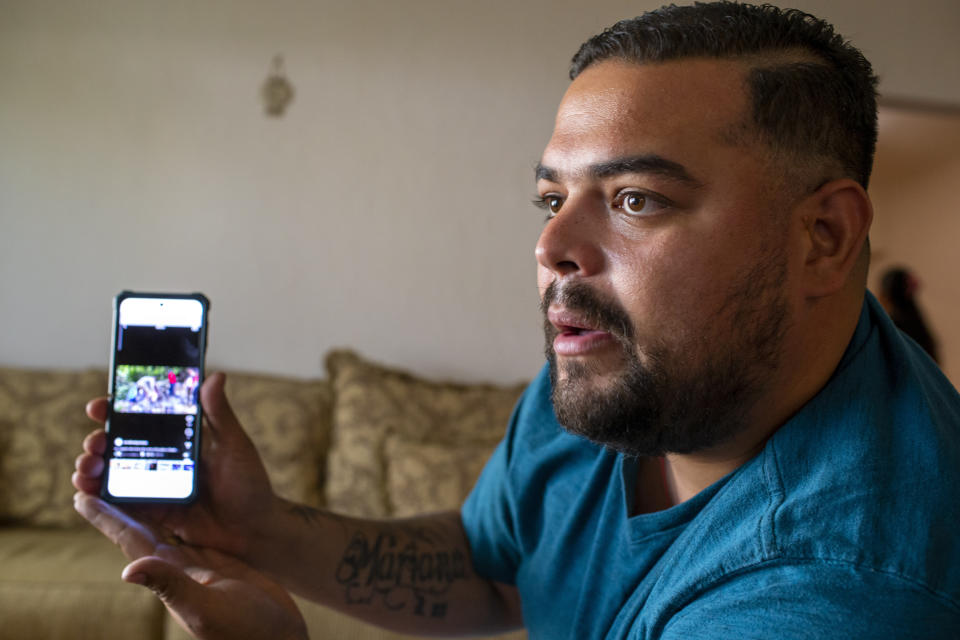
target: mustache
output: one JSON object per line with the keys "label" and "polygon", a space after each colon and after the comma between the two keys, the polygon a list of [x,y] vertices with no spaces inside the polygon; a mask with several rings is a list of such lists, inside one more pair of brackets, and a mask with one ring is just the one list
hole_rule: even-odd
{"label": "mustache", "polygon": [[547,318],[548,308],[554,304],[564,307],[581,315],[594,328],[606,331],[624,344],[632,344],[634,337],[634,329],[628,313],[619,303],[602,295],[589,286],[581,282],[574,282],[558,285],[558,281],[553,281],[546,289],[540,303],[540,311],[544,316],[545,330],[549,336],[558,332]]}

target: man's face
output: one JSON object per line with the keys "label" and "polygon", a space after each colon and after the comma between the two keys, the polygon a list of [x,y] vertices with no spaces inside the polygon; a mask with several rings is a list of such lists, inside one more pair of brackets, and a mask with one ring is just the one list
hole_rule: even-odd
{"label": "man's face", "polygon": [[586,69],[571,85],[560,106],[554,131],[538,168],[538,192],[549,216],[537,246],[538,274],[556,412],[564,427],[634,456],[695,452],[720,444],[747,426],[752,408],[769,391],[789,328],[788,269],[789,204],[781,193],[781,173],[771,166],[768,149],[741,134],[749,112],[742,65],[731,61],[687,60],[645,66],[609,60]]}

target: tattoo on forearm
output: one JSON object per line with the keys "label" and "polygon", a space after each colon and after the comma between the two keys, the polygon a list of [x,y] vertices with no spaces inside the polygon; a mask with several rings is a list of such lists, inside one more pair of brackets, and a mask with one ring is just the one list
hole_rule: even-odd
{"label": "tattoo on forearm", "polygon": [[444,618],[448,607],[447,595],[453,583],[467,578],[467,560],[464,551],[441,544],[426,529],[415,529],[408,534],[403,530],[380,532],[372,542],[362,531],[354,533],[338,565],[335,576],[338,583],[344,586],[347,604],[370,604],[379,599],[389,610],[408,610],[417,615]]}
{"label": "tattoo on forearm", "polygon": [[327,525],[335,523],[339,526],[345,538],[349,535],[347,524],[345,518],[337,514],[300,504],[291,504],[288,511],[302,519],[304,523],[312,527]]}
{"label": "tattoo on forearm", "polygon": [[290,508],[290,512],[298,516],[304,520],[304,522],[311,525],[316,523],[324,514],[319,510],[305,505],[297,504],[293,504]]}

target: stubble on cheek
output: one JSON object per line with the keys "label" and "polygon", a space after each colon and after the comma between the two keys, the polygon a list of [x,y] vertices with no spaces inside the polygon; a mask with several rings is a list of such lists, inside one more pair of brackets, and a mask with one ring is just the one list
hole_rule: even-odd
{"label": "stubble on cheek", "polygon": [[[630,325],[623,331],[613,331],[621,350],[611,349],[611,356],[621,361],[598,358],[558,358],[551,347],[558,330],[545,322],[546,350],[551,370],[554,408],[561,424],[569,431],[629,455],[661,455],[666,452],[685,453],[706,449],[730,438],[743,427],[752,405],[768,386],[777,367],[787,323],[783,290],[785,260],[778,252],[768,250],[709,296],[688,290],[671,292],[669,309],[688,313],[670,320],[653,311],[647,326],[657,324],[664,335],[641,335]],[[630,322],[625,310],[596,294],[592,289],[572,286],[562,293],[562,304],[587,313],[604,328]],[[543,299],[549,304],[552,292],[548,288]]]}

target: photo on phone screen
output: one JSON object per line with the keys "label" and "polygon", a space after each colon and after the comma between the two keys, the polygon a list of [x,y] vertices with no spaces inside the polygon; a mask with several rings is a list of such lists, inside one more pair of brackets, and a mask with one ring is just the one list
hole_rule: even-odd
{"label": "photo on phone screen", "polygon": [[203,379],[208,303],[203,294],[143,294],[124,292],[115,298],[110,400],[108,409],[106,467],[102,495],[108,500],[116,502],[189,502],[195,496],[202,412],[199,400],[199,389]]}

